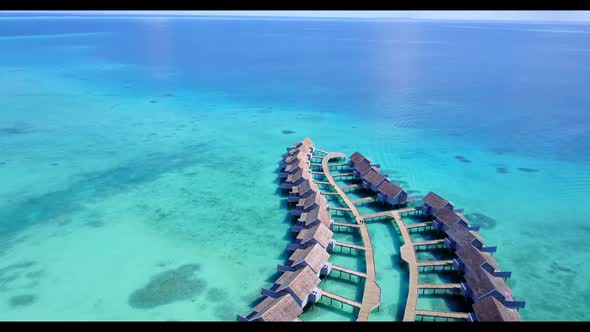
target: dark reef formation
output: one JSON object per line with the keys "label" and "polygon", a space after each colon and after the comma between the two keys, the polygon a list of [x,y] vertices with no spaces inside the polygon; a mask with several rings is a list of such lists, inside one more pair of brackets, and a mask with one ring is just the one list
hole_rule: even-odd
{"label": "dark reef formation", "polygon": [[0,136],[19,135],[34,133],[35,131],[30,125],[26,124],[17,124],[7,127],[0,127]]}
{"label": "dark reef formation", "polygon": [[129,296],[129,305],[138,309],[147,309],[156,307],[178,301],[188,300],[201,294],[206,288],[207,283],[204,279],[197,277],[200,270],[200,265],[196,264],[186,264],[175,269],[167,270],[157,274],[151,278],[147,285],[142,288],[136,290]]}
{"label": "dark reef formation", "polygon": [[524,168],[518,168],[518,170],[523,172],[530,173],[534,173],[539,171],[538,169],[526,168],[522,167]]}
{"label": "dark reef formation", "polygon": [[503,174],[509,173],[508,169],[503,167],[496,167],[496,173]]}
{"label": "dark reef formation", "polygon": [[456,155],[455,158],[456,159],[463,163],[471,163],[472,161],[461,155]]}
{"label": "dark reef formation", "polygon": [[229,294],[224,289],[218,288],[210,288],[207,293],[206,296],[207,300],[211,302],[222,303],[229,299]]}
{"label": "dark reef formation", "polygon": [[9,304],[12,308],[16,307],[28,306],[34,303],[36,299],[36,295],[27,294],[25,295],[18,295],[14,296],[9,299]]}

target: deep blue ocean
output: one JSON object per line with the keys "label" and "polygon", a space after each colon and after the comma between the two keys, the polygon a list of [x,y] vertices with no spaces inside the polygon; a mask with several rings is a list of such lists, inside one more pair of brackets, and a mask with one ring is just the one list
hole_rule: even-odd
{"label": "deep blue ocean", "polygon": [[[233,320],[236,313],[247,313],[262,287],[269,287],[289,239],[287,213],[276,190],[276,164],[286,146],[310,136],[318,148],[350,154],[358,150],[381,164],[388,174],[418,197],[433,190],[462,207],[490,245],[499,245],[495,256],[503,269],[514,272],[509,282],[515,298],[528,301],[521,313],[524,320],[589,320],[590,290],[588,266],[590,196],[590,25],[387,20],[172,17],[40,17],[0,14],[0,320]],[[384,226],[372,226],[384,303],[377,320],[401,320],[398,308],[403,299],[404,270],[391,264],[400,244]],[[303,320],[352,320],[354,315],[320,307]],[[177,281],[171,289],[150,293],[166,275]],[[444,306],[444,301],[435,299],[422,304],[426,309]],[[186,277],[187,266],[199,271],[196,278]],[[333,287],[344,292],[347,285]]]}

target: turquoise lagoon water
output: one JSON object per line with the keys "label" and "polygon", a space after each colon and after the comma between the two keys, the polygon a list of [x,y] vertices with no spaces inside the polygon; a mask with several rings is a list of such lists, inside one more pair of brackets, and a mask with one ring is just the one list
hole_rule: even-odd
{"label": "turquoise lagoon water", "polygon": [[[350,153],[359,150],[381,164],[387,173],[418,197],[433,189],[465,209],[490,245],[498,245],[496,256],[502,268],[514,272],[510,282],[515,298],[528,301],[521,314],[525,320],[589,320],[588,301],[590,267],[580,263],[588,261],[590,170],[587,79],[590,75],[590,27],[580,26],[347,20],[114,18],[18,18],[2,15],[0,27],[0,320],[235,320],[235,313],[246,313],[258,299],[261,287],[269,287],[276,276],[276,265],[285,261],[285,248],[290,239],[287,207],[277,190],[277,162],[286,147],[309,135],[320,149]],[[368,227],[374,242],[378,281],[383,291],[382,305],[372,320],[400,320],[407,273],[398,263],[400,238],[391,224],[371,223]],[[354,320],[351,310],[320,304],[302,316],[304,320]],[[320,286],[358,300],[363,286],[331,277]],[[332,255],[333,263],[362,269],[363,256]],[[420,300],[419,306],[432,309],[450,305],[441,298]],[[450,276],[422,276],[423,280],[452,280]],[[336,234],[343,241],[359,241],[350,235]]]}

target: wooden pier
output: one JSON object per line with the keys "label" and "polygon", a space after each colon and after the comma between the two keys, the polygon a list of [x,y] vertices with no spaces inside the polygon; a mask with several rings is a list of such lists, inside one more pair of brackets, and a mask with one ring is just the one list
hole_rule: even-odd
{"label": "wooden pier", "polygon": [[348,173],[340,173],[332,174],[333,177],[350,177],[354,176],[354,173],[350,172],[346,172]]}
{"label": "wooden pier", "polygon": [[341,273],[347,273],[347,274],[356,276],[361,278],[365,278],[367,277],[366,273],[359,272],[354,270],[352,270],[336,265],[333,264],[332,266],[332,270],[338,271]]}
{"label": "wooden pier", "polygon": [[392,212],[391,215],[395,221],[398,228],[402,236],[404,244],[400,250],[402,251],[402,258],[408,265],[409,273],[408,292],[404,314],[403,321],[415,321],[415,313],[417,304],[418,292],[418,278],[419,280],[416,253],[413,246],[409,232],[406,226],[404,225],[402,217],[396,212]]}
{"label": "wooden pier", "polygon": [[417,242],[413,242],[412,244],[415,248],[420,247],[425,247],[429,248],[433,247],[437,248],[438,247],[444,246],[445,240],[443,239],[436,239],[434,240],[430,240]]}
{"label": "wooden pier", "polygon": [[453,264],[453,260],[439,260],[435,261],[429,261],[419,262],[417,263],[419,267],[432,266],[444,266],[451,265]]}
{"label": "wooden pier", "polygon": [[460,289],[462,284],[458,283],[440,283],[438,284],[418,284],[418,288],[421,289]]}
{"label": "wooden pier", "polygon": [[344,191],[345,190],[360,188],[361,186],[358,184],[350,184],[352,185],[348,185],[340,187],[340,189]]}
{"label": "wooden pier", "polygon": [[430,240],[417,242],[413,242],[412,245],[417,246],[428,246],[432,245],[443,244],[445,240],[443,239],[436,239],[434,240]]}
{"label": "wooden pier", "polygon": [[364,251],[365,249],[365,247],[357,245],[347,243],[339,242],[335,241],[334,243],[337,247],[338,246],[344,247],[352,249],[360,250]]}
{"label": "wooden pier", "polygon": [[429,317],[453,319],[465,319],[465,320],[469,318],[469,314],[468,313],[458,312],[443,312],[439,311],[421,310],[416,310],[416,316],[422,316]]}
{"label": "wooden pier", "polygon": [[361,227],[357,224],[345,223],[338,222],[334,222],[333,224],[334,226],[343,227],[355,228],[359,228]]}
{"label": "wooden pier", "polygon": [[442,270],[447,270],[447,268],[452,269],[454,268],[453,264],[454,260],[439,260],[435,261],[430,261],[418,262],[417,264],[418,268],[420,268],[424,271],[429,270],[433,271]]}
{"label": "wooden pier", "polygon": [[403,208],[405,209],[400,209],[364,215],[361,217],[363,220],[383,218],[388,218],[394,220],[400,233],[401,233],[404,244],[400,247],[401,259],[407,263],[409,267],[409,275],[408,292],[404,314],[403,321],[415,321],[418,292],[418,279],[419,267],[417,261],[415,249],[410,237],[408,227],[403,223],[403,219],[399,214],[400,212],[407,213],[416,209],[414,208]]}
{"label": "wooden pier", "polygon": [[387,218],[393,218],[392,211],[384,211],[386,212],[381,212],[363,215],[361,216],[363,220],[364,221],[371,220],[369,219]]}
{"label": "wooden pier", "polygon": [[422,211],[419,209],[415,207],[407,207],[409,208],[405,208],[394,210],[396,213],[403,217],[405,215],[409,215],[422,214]]}
{"label": "wooden pier", "polygon": [[371,202],[376,201],[376,197],[374,196],[368,196],[370,197],[366,197],[359,199],[351,201],[352,204],[354,205]]}
{"label": "wooden pier", "polygon": [[330,205],[329,210],[338,211],[343,211],[350,212],[351,210],[350,208],[336,207],[331,206]]}
{"label": "wooden pier", "polygon": [[419,284],[418,286],[418,290],[423,292],[421,293],[423,294],[427,293],[425,292],[429,290],[432,292],[429,294],[437,294],[437,291],[443,290],[442,291],[443,294],[448,294],[449,292],[452,294],[457,294],[461,292],[461,284],[459,283],[437,283],[435,284]]}
{"label": "wooden pier", "polygon": [[432,222],[425,222],[421,223],[417,223],[408,225],[405,225],[405,228],[409,230],[412,229],[428,228],[432,227]]}
{"label": "wooden pier", "polygon": [[347,167],[348,169],[348,163],[331,163],[333,164],[329,164],[327,165],[331,168],[332,167],[337,167],[335,168],[342,167]]}
{"label": "wooden pier", "polygon": [[362,304],[344,297],[338,295],[327,291],[322,289],[321,292],[321,296],[324,297],[328,298],[332,300],[338,301],[338,302],[346,304],[355,308],[361,309],[362,308]]}
{"label": "wooden pier", "polygon": [[336,183],[329,170],[328,163],[330,159],[341,158],[347,157],[342,153],[328,153],[322,161],[325,176],[344,201],[351,211],[360,227],[359,227],[365,248],[366,276],[363,293],[362,302],[358,307],[360,309],[357,317],[357,321],[367,321],[371,312],[380,305],[381,289],[375,280],[376,275],[375,268],[373,249],[368,230],[361,217],[357,209],[344,192]]}
{"label": "wooden pier", "polygon": [[[408,208],[396,209],[387,211],[368,214],[362,216],[365,221],[370,219],[389,218],[394,218],[394,214],[399,216],[403,213],[407,214],[408,213],[416,211],[416,208],[411,207],[413,208]],[[410,226],[404,226],[407,228]]]}

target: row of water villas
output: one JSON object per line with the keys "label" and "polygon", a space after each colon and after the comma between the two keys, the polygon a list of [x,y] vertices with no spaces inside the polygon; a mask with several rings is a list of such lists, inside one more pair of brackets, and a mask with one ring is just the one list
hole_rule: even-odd
{"label": "row of water villas", "polygon": [[[469,313],[469,321],[519,321],[520,317],[517,310],[525,307],[525,301],[518,301],[512,298],[512,293],[505,281],[511,276],[511,272],[501,271],[496,260],[490,255],[498,248],[484,245],[482,237],[477,233],[480,227],[470,225],[468,221],[461,213],[462,209],[455,209],[454,204],[433,192],[429,192],[423,199],[418,209],[427,218],[432,219],[432,228],[445,235],[444,246],[454,252],[453,267],[462,274],[465,281],[460,284],[460,291],[463,296],[473,302],[473,312]],[[357,151],[350,156],[348,164],[353,170],[354,176],[362,180],[362,187],[377,192],[377,199],[390,204],[397,208],[402,207],[414,199],[408,195],[403,189],[389,181],[384,175],[380,174],[380,167]]]}
{"label": "row of water villas", "polygon": [[[297,321],[307,304],[319,301],[322,296],[322,290],[318,288],[320,278],[329,274],[333,266],[327,261],[336,243],[332,238],[332,228],[334,224],[327,202],[317,185],[312,179],[310,168],[312,154],[315,148],[311,140],[307,138],[288,149],[280,165],[281,189],[289,192],[288,202],[294,206],[291,213],[296,219],[292,229],[296,239],[286,248],[292,252],[286,264],[277,266],[278,271],[282,273],[270,289],[262,289],[263,300],[246,317],[238,315],[238,321]],[[455,208],[453,203],[430,191],[422,200],[421,204],[416,210],[430,220],[427,224],[445,236],[444,245],[456,255],[452,262],[455,269],[463,274],[464,281],[460,283],[460,293],[472,302],[473,311],[469,313],[468,321],[515,321],[521,319],[516,309],[525,307],[525,302],[514,300],[505,280],[511,276],[511,272],[501,271],[490,253],[497,251],[495,247],[485,246],[480,235],[476,233],[479,227],[471,226],[460,210]],[[376,193],[376,200],[389,204],[396,208],[402,208],[413,200],[401,187],[393,183],[380,173],[380,167],[356,151],[350,156],[347,166],[352,169],[353,176],[361,182],[361,186]],[[333,298],[341,298],[333,294],[323,291],[326,296]]]}
{"label": "row of water villas", "polygon": [[328,206],[327,200],[321,195],[318,186],[312,179],[310,172],[310,161],[314,149],[313,142],[308,138],[289,148],[280,165],[281,189],[289,192],[288,202],[295,205],[291,211],[295,221],[292,230],[296,239],[286,247],[291,253],[286,264],[277,266],[277,270],[282,273],[269,289],[262,289],[263,300],[246,316],[238,315],[237,321],[299,321],[298,317],[308,304],[318,302],[322,295],[322,291],[318,287],[321,277],[328,275],[331,271],[331,263],[327,261],[335,244],[331,229],[333,222]]}
{"label": "row of water villas", "polygon": [[423,204],[420,208],[425,215],[432,218],[432,227],[445,235],[444,243],[447,248],[453,251],[456,256],[453,260],[453,265],[456,270],[462,273],[464,280],[461,284],[460,293],[473,302],[473,311],[470,315],[469,320],[490,321],[516,321],[521,319],[516,309],[524,308],[526,302],[513,299],[510,289],[506,283],[506,279],[511,277],[511,272],[499,270],[497,261],[490,255],[498,249],[494,246],[485,246],[482,237],[477,233],[479,227],[470,225],[467,219],[462,215],[460,210],[456,210],[453,203],[430,191],[423,199]]}
{"label": "row of water villas", "polygon": [[399,207],[407,204],[409,200],[407,192],[397,185],[391,182],[385,175],[381,174],[379,165],[373,164],[371,160],[365,157],[358,152],[354,152],[349,158],[348,165],[353,170],[353,176],[361,180],[361,186],[366,189],[376,192],[376,200],[381,202],[388,203],[395,207]]}

